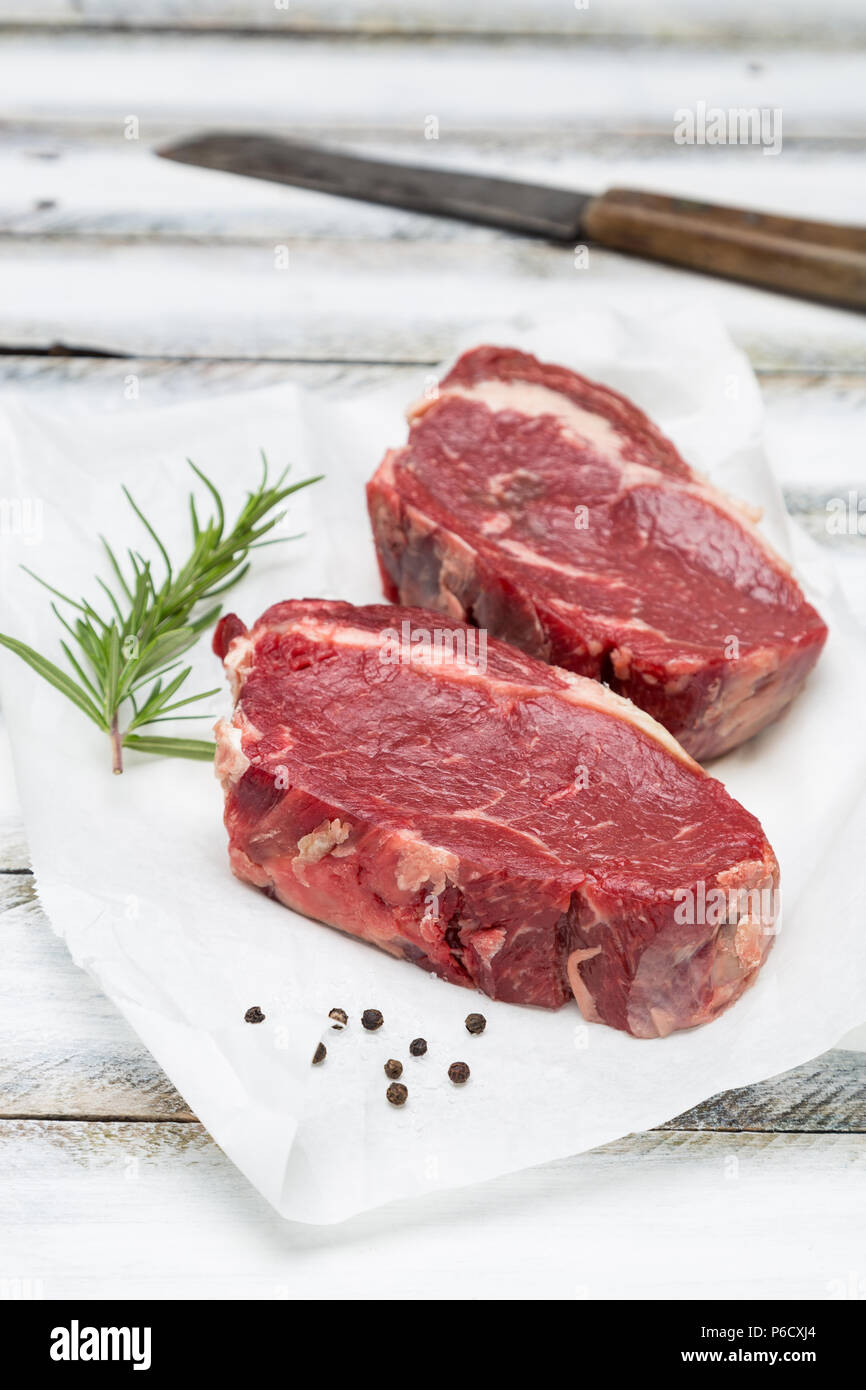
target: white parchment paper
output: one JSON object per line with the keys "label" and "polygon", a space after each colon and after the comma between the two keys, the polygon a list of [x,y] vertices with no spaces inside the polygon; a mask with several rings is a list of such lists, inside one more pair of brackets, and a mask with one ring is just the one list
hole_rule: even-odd
{"label": "white parchment paper", "polygon": [[[729,491],[763,507],[766,531],[795,562],[809,594],[831,625],[830,641],[809,686],[784,720],[712,769],[763,823],[781,863],[784,928],[756,987],[715,1024],[663,1040],[639,1041],[582,1019],[574,1006],[555,1014],[487,1001],[290,912],[231,878],[217,783],[207,765],[128,756],[125,776],[111,776],[107,740],[57,694],[8,653],[0,651],[0,682],[40,897],[73,956],[112,998],[223,1149],[285,1217],[330,1223],[389,1200],[479,1180],[567,1155],[664,1121],[716,1091],[761,1079],[811,1058],[866,1019],[864,875],[866,753],[862,711],[866,674],[864,634],[845,609],[824,554],[789,528],[761,447],[761,396],[747,363],[716,323],[680,308],[650,321],[596,309],[557,323],[487,325],[454,350],[485,339],[525,347],[626,391],[671,435],[689,460]],[[145,548],[148,544],[119,492],[125,481],[179,557],[187,548],[188,455],[216,479],[233,509],[257,474],[259,448],[300,475],[323,472],[327,480],[297,496],[285,532],[305,531],[304,539],[264,551],[229,603],[248,622],[280,598],[319,595],[367,603],[380,595],[362,488],[386,445],[404,440],[405,386],[343,404],[296,389],[288,367],[285,387],[155,410],[138,400],[103,417],[65,409],[63,416],[7,393],[0,403],[0,496],[31,501],[29,530],[7,522],[2,544],[2,628],[60,659],[56,626],[44,593],[18,568],[21,561],[69,592],[93,594],[92,574],[103,565],[96,533]],[[383,1061],[402,1057],[411,1100],[401,1111],[386,1104]],[[194,654],[196,689],[222,683],[222,670],[204,640]],[[444,1075],[452,1060],[468,1061],[473,1079],[459,1090]],[[357,1021],[365,1006],[383,1010],[385,1027],[367,1035]],[[462,1019],[477,1007],[489,1018],[483,1037],[468,1037]],[[343,1034],[327,1028],[327,1011],[344,1006],[353,1021]],[[426,1058],[409,1058],[406,1045],[420,1033],[430,1042]],[[260,1027],[242,1022],[252,1003],[268,1015]],[[324,1066],[309,1065],[320,1037],[330,1049]],[[214,716],[229,709],[227,694],[211,701]],[[416,395],[432,376],[420,369]]]}

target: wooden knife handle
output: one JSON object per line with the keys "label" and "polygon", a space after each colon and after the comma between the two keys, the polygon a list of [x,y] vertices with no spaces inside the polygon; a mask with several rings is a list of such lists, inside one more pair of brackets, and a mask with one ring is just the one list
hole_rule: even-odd
{"label": "wooden knife handle", "polygon": [[866,309],[866,228],[819,222],[721,206],[681,198],[615,188],[591,200],[585,212],[583,226],[588,238],[603,246],[753,284],[862,310]]}

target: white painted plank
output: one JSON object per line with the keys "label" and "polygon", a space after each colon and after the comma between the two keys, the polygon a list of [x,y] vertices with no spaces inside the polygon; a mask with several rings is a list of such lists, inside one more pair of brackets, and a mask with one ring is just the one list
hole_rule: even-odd
{"label": "white painted plank", "polygon": [[825,499],[841,486],[866,486],[866,460],[861,445],[866,429],[866,379],[862,376],[826,376],[792,373],[763,378],[761,383],[766,409],[766,438],[773,466],[784,487],[793,494],[798,491]]}
{"label": "white painted plank", "polygon": [[[823,544],[832,546],[850,602],[866,623],[866,538],[832,535],[828,526],[828,501],[847,497],[850,489],[866,490],[866,463],[860,443],[866,432],[866,376],[855,374],[814,374],[792,371],[772,371],[761,374],[765,411],[765,436],[771,463],[782,486],[790,512]],[[150,407],[183,399],[203,399],[229,391],[250,390],[290,380],[338,399],[399,382],[407,401],[419,390],[419,366],[403,364],[187,359],[112,359],[7,355],[0,357],[0,385],[40,396],[57,408],[109,411],[139,408],[128,392],[133,378],[138,402]]]}
{"label": "white painted plank", "polygon": [[[0,387],[21,391],[53,408],[76,405],[79,410],[107,412],[136,408],[127,391],[130,376],[134,378],[140,404],[149,408],[185,401],[204,401],[231,391],[256,390],[290,381],[337,399],[404,382],[407,402],[417,385],[419,366],[410,364],[296,361],[129,358],[104,358],[80,356],[33,356],[0,354]],[[842,379],[857,383],[860,377]]]}
{"label": "white painted plank", "polygon": [[268,29],[297,32],[321,31],[383,33],[449,33],[601,35],[743,39],[768,36],[804,41],[840,41],[864,34],[864,11],[858,0],[827,0],[819,7],[809,0],[729,0],[722,6],[715,0],[606,0],[599,4],[583,0],[476,0],[469,6],[462,0],[311,0],[212,0],[138,0],[133,8],[127,0],[42,0],[36,9],[30,0],[0,0],[0,23],[43,25],[151,27]]}
{"label": "white painted plank", "polygon": [[828,51],[761,45],[743,50],[682,45],[626,47],[601,41],[513,40],[493,44],[473,39],[418,41],[209,34],[195,37],[169,33],[9,31],[0,37],[0,119],[46,126],[107,126],[122,135],[127,116],[136,116],[146,142],[177,123],[293,130],[406,130],[424,141],[425,123],[431,114],[440,120],[440,139],[464,130],[652,130],[673,136],[675,110],[704,100],[708,106],[781,108],[787,136],[862,136],[866,131],[866,95],[860,52],[848,46]]}
{"label": "white painted plank", "polygon": [[111,1117],[183,1119],[191,1116],[187,1106],[114,1006],[87,975],[73,964],[62,941],[54,934],[37,900],[15,786],[8,736],[0,720],[0,958],[0,1117]]}
{"label": "white painted plank", "polygon": [[514,314],[553,315],[575,312],[594,298],[633,305],[638,301],[660,313],[677,300],[718,312],[756,366],[859,370],[866,362],[866,316],[822,307],[593,249],[587,270],[576,270],[569,250],[520,239],[441,243],[296,241],[289,238],[288,270],[279,269],[276,246],[97,243],[67,239],[7,245],[0,266],[0,346],[17,349],[67,347],[142,355],[426,361],[448,356],[461,332]]}
{"label": "white painted plank", "polygon": [[[0,388],[21,391],[51,407],[106,412],[161,406],[185,400],[205,400],[232,391],[255,390],[290,380],[338,399],[401,383],[407,402],[418,388],[419,366],[391,363],[133,358],[57,357],[0,355]],[[798,516],[823,509],[826,498],[866,484],[866,462],[860,442],[866,434],[866,374],[769,371],[761,374],[767,440],[776,477],[795,503]],[[134,377],[138,404],[129,398],[129,380]],[[841,540],[824,532],[824,538],[838,547]]]}
{"label": "white painted plank", "polygon": [[[77,137],[62,130],[47,133],[15,128],[7,133],[0,151],[0,233],[15,235],[81,235],[199,239],[208,241],[305,238],[488,242],[498,235],[484,228],[172,163],[156,158],[146,141],[127,142],[118,131]],[[581,141],[552,131],[540,136],[453,136],[432,142],[396,131],[386,138],[342,137],[339,145],[368,155],[430,167],[445,166],[593,192],[619,185],[796,215],[818,208],[825,220],[866,224],[866,195],[862,173],[866,141],[788,140],[780,158],[766,159],[758,147],[676,146],[665,136],[619,137],[589,134]],[[312,133],[333,146],[334,134],[324,130]]]}
{"label": "white painted plank", "polygon": [[759,1132],[817,1131],[866,1133],[866,1052],[839,1047],[776,1078],[709,1098],[660,1128],[675,1130],[721,1130]]}
{"label": "white painted plank", "polygon": [[0,950],[4,956],[0,991],[0,1117],[24,1116],[190,1119],[188,1107],[108,999],[85,973],[73,964],[63,943],[55,936],[36,899],[31,876],[0,874]]}
{"label": "white painted plank", "polygon": [[38,1123],[0,1121],[0,1226],[0,1280],[35,1281],[43,1297],[346,1299],[609,1298],[826,1298],[846,1296],[851,1271],[863,1280],[860,1212],[866,1164],[866,1136],[793,1136],[657,1133],[627,1138],[596,1152],[467,1189],[373,1211],[340,1226],[319,1228],[281,1223],[196,1125]]}

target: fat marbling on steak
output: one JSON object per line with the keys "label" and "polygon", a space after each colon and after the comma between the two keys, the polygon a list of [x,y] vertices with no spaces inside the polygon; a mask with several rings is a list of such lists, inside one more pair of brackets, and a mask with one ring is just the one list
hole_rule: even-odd
{"label": "fat marbling on steak", "polygon": [[777,717],[798,692],[824,644],[827,629],[780,558],[741,508],[694,473],[646,415],[620,394],[511,348],[479,347],[462,356],[431,397],[413,407],[408,445],[388,453],[368,486],[368,503],[386,596],[394,602],[427,607],[483,627],[531,655],[604,682],[653,715],[697,758],[713,757],[735,747]]}
{"label": "fat marbling on steak", "polygon": [[217,725],[217,771],[223,780],[231,862],[234,873],[297,911],[356,935],[445,979],[505,1000],[557,1009],[574,996],[584,1016],[646,1038],[707,1022],[751,984],[772,943],[778,866],[761,826],[646,713],[598,683],[543,663],[460,623],[436,629],[437,615],[420,610],[316,600],[277,603],[248,631],[234,614],[221,620],[214,639],[237,698],[232,720]]}

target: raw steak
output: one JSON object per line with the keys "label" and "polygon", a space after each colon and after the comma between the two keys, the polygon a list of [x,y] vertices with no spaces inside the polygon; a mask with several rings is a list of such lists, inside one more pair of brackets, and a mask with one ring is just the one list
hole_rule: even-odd
{"label": "raw steak", "polygon": [[650,420],[624,397],[569,371],[508,348],[480,347],[462,356],[434,396],[413,407],[408,446],[388,453],[368,486],[368,502],[386,596],[394,602],[420,605],[478,625],[531,655],[609,684],[662,722],[696,758],[713,757],[737,745],[776,718],[798,692],[824,644],[827,629],[787,569],[741,508],[694,473]]}
{"label": "raw steak", "polygon": [[778,867],[761,826],[649,716],[602,685],[540,662],[463,624],[436,628],[436,615],[419,610],[303,599],[270,608],[249,632],[233,614],[220,621],[214,641],[235,689],[234,717],[217,725],[217,768],[226,792],[225,814],[233,872],[298,911],[365,939],[454,983],[477,987],[493,998],[556,1009],[575,996],[584,1016],[647,1038],[708,1021],[738,997],[755,976],[772,942]]}

